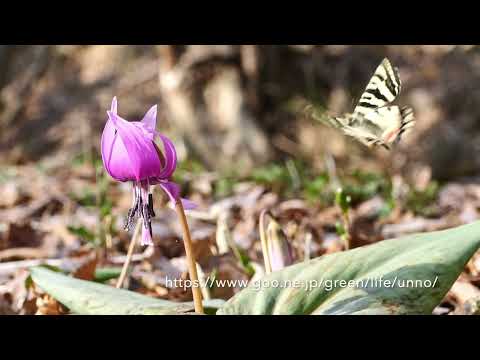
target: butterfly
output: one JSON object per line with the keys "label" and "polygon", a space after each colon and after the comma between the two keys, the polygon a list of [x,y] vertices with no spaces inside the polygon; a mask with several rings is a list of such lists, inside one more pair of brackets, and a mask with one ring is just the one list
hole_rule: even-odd
{"label": "butterfly", "polygon": [[377,68],[366,88],[353,112],[340,117],[322,116],[315,113],[311,114],[320,121],[325,122],[331,126],[340,130],[345,134],[354,138],[369,147],[382,146],[388,150],[390,150],[392,144],[396,144],[400,141],[402,134],[413,127],[415,123],[412,107],[401,107],[391,104],[401,92],[401,82],[396,68],[392,66],[389,60],[386,57]]}

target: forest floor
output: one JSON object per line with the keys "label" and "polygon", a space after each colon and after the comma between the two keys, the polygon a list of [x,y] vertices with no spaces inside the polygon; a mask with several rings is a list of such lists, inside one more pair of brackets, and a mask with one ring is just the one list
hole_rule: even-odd
{"label": "forest floor", "polygon": [[[386,239],[413,233],[445,229],[477,220],[480,206],[480,187],[478,179],[472,178],[441,184],[429,182],[421,189],[412,190],[399,176],[391,178],[383,174],[366,172],[338,173],[334,167],[324,173],[313,173],[299,161],[290,160],[255,169],[250,176],[239,178],[207,171],[193,161],[182,161],[174,177],[182,186],[184,195],[199,205],[197,209],[187,212],[197,260],[204,275],[218,279],[251,279],[264,273],[258,226],[259,214],[266,208],[280,224],[293,249],[295,262],[345,250],[341,209],[335,199],[336,188],[342,187],[351,200],[348,207],[350,222],[348,227],[352,247],[363,246]],[[130,235],[123,230],[123,223],[131,201],[130,184],[113,182],[104,172],[101,161],[76,157],[70,167],[46,167],[29,165],[5,167],[0,175],[0,314],[66,314],[68,310],[29,281],[28,267],[43,264],[65,271],[78,278],[105,282],[114,286],[127,251]],[[181,228],[174,212],[166,206],[166,197],[157,188],[154,193],[156,217],[153,222],[154,247],[137,246],[126,285],[131,290],[157,298],[188,302],[192,297],[190,290],[172,287],[165,279],[185,279],[188,275],[181,235]],[[468,264],[460,277],[434,313],[439,314],[462,314],[467,312],[469,301],[480,296],[480,252]],[[204,296],[229,300],[240,288],[208,288]]]}

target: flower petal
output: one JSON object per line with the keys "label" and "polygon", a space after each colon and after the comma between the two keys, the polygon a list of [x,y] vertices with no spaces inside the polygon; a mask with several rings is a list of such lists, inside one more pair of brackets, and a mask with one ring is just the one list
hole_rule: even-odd
{"label": "flower petal", "polygon": [[172,209],[177,203],[177,202],[179,198],[182,203],[184,209],[189,210],[196,208],[196,204],[195,204],[189,200],[181,198],[180,197],[180,189],[179,185],[173,182],[161,182],[159,184],[165,192],[166,192],[170,199],[170,203],[169,205]]}
{"label": "flower petal", "polygon": [[152,132],[155,132],[156,128],[157,112],[157,105],[153,105],[147,112],[141,121],[142,125],[143,123],[147,129]]}
{"label": "flower petal", "polygon": [[197,206],[194,202],[193,202],[187,199],[183,198],[181,198],[182,205],[185,210],[192,210],[198,207]]}
{"label": "flower petal", "polygon": [[112,113],[117,114],[117,100],[116,96],[115,96],[112,101],[111,107],[111,111]]}
{"label": "flower petal", "polygon": [[171,140],[166,137],[158,132],[155,134],[160,137],[160,139],[163,143],[164,152],[163,152],[155,145],[158,152],[161,164],[163,166],[158,176],[150,179],[150,184],[155,185],[170,179],[174,172],[176,168],[177,164],[177,156],[175,148]]}
{"label": "flower petal", "polygon": [[130,164],[131,163],[126,149],[118,134],[112,121],[109,119],[106,124],[101,137],[101,153],[104,166],[109,175],[113,178],[119,181],[127,181],[134,177],[133,169]]}
{"label": "flower petal", "polygon": [[180,193],[179,187],[176,183],[170,182],[160,182],[159,184],[160,186],[166,193],[169,197],[170,201],[175,205],[179,197],[179,193]]}
{"label": "flower petal", "polygon": [[[134,124],[123,119],[119,116],[109,111],[107,112],[123,143],[126,149],[135,178],[130,180],[140,181],[151,177],[154,178],[159,176],[161,171],[161,166],[159,158],[154,145],[149,137],[145,135],[143,131]],[[111,172],[114,169],[110,168]]]}
{"label": "flower petal", "polygon": [[177,156],[175,148],[171,140],[165,136],[159,133],[157,133],[164,145],[164,155],[165,163],[160,175],[159,176],[160,179],[169,179],[173,174],[176,168],[177,164]]}
{"label": "flower petal", "polygon": [[146,226],[142,226],[142,233],[141,244],[142,246],[153,245],[153,241],[149,231],[144,227]]}

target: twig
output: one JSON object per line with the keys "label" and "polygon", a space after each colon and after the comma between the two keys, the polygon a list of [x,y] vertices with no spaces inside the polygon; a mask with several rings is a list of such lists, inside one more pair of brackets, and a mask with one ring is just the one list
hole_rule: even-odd
{"label": "twig", "polygon": [[175,207],[177,212],[178,217],[182,226],[183,232],[184,243],[187,261],[189,272],[190,279],[192,283],[192,289],[195,311],[198,313],[203,314],[204,312],[202,301],[202,295],[198,278],[196,263],[194,256],[193,250],[193,246],[189,229],[186,217],[183,206],[180,200],[178,200]]}
{"label": "twig", "polygon": [[116,285],[116,288],[121,288],[127,273],[128,268],[131,262],[132,257],[133,253],[140,230],[141,229],[142,221],[141,219],[138,219],[137,222],[135,229],[130,242],[127,254],[127,257],[125,261],[119,278]]}

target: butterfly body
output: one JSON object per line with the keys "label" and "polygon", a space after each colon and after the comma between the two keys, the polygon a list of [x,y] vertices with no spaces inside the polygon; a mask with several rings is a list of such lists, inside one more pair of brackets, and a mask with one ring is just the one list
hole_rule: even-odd
{"label": "butterfly body", "polygon": [[353,137],[368,147],[381,146],[389,150],[393,144],[397,144],[400,140],[403,134],[414,126],[415,122],[413,114],[413,109],[409,107],[401,107],[391,104],[396,98],[401,90],[401,83],[398,75],[398,71],[391,65],[388,59],[384,59],[378,67],[366,88],[353,112],[339,117],[323,117],[319,119],[340,130],[346,135]]}

